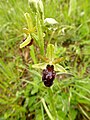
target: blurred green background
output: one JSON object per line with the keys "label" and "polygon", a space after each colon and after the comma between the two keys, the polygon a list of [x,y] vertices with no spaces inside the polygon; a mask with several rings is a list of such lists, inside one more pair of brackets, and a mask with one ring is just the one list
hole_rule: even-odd
{"label": "blurred green background", "polygon": [[[45,18],[53,18],[59,22],[58,30],[53,33],[53,31],[49,31],[47,36],[45,38],[45,50],[47,45],[49,38],[53,44],[57,43],[58,47],[57,51],[57,55],[65,57],[65,61],[62,64],[66,69],[74,75],[74,77],[64,76],[66,75],[61,76],[57,76],[55,80],[55,84],[53,86],[51,90],[45,87],[41,81],[41,71],[38,71],[31,68],[31,64],[33,63],[29,54],[28,48],[22,49],[19,48],[20,44],[24,38],[23,28],[27,26],[24,16],[25,11],[26,12],[30,13],[31,11],[30,7],[27,0],[0,0],[0,120],[47,120],[51,119],[52,120],[90,120],[90,0],[43,0]],[[44,107],[44,102],[47,108]],[[33,16],[34,18],[34,13]]]}

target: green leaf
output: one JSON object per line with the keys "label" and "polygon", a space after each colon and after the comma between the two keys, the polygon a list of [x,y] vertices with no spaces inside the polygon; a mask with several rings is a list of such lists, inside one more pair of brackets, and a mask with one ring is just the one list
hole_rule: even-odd
{"label": "green leaf", "polygon": [[31,95],[33,95],[38,92],[38,87],[35,85],[31,92]]}
{"label": "green leaf", "polygon": [[30,33],[26,40],[22,43],[20,44],[20,48],[22,48],[26,46],[30,43],[31,39]]}
{"label": "green leaf", "polygon": [[82,112],[87,118],[89,120],[90,120],[90,118],[86,111],[84,110],[82,106],[79,105],[79,107]]}
{"label": "green leaf", "polygon": [[78,112],[74,109],[70,108],[69,118],[71,118],[71,120],[75,120],[77,113]]}
{"label": "green leaf", "polygon": [[35,102],[36,96],[33,96],[29,98],[28,105],[30,108]]}
{"label": "green leaf", "polygon": [[88,55],[90,55],[90,45],[86,46],[83,48],[83,54]]}
{"label": "green leaf", "polygon": [[90,98],[87,97],[75,91],[72,92],[74,93],[80,97],[81,98],[90,102]]}

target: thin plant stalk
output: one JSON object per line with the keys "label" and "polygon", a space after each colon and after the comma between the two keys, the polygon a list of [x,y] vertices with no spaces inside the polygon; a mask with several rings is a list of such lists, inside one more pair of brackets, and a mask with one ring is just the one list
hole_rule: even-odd
{"label": "thin plant stalk", "polygon": [[54,119],[57,119],[57,114],[54,102],[53,95],[51,88],[49,88],[48,91],[50,103],[52,110],[54,114],[53,113]]}
{"label": "thin plant stalk", "polygon": [[47,113],[49,118],[51,119],[49,120],[54,120],[54,119],[48,109],[45,103],[45,101],[43,97],[41,100],[45,109]]}

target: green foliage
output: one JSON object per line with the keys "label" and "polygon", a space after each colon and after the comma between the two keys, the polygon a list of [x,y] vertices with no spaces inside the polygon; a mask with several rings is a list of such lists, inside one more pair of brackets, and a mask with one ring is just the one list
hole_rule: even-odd
{"label": "green foliage", "polygon": [[[1,0],[0,3],[0,120],[53,120],[90,120],[90,19],[90,1],[88,0],[53,0],[28,0],[30,1],[22,0],[24,1],[18,0]],[[50,88],[45,87],[42,81],[42,69],[46,68],[47,64],[53,64],[57,73],[54,83]],[[32,39],[34,40],[31,46],[28,46]],[[26,37],[25,41],[22,40]]]}

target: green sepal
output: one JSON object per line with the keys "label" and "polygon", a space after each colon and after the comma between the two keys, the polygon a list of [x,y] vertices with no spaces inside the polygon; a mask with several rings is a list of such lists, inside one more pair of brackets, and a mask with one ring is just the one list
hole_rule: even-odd
{"label": "green sepal", "polygon": [[22,43],[20,44],[20,48],[22,48],[26,46],[30,43],[31,39],[31,36],[29,35],[26,40]]}
{"label": "green sepal", "polygon": [[50,61],[53,61],[55,57],[55,53],[53,52],[55,52],[55,48],[53,44],[49,44],[47,47],[47,52],[46,57],[49,58]]}
{"label": "green sepal", "polygon": [[27,22],[28,28],[30,30],[34,29],[33,28],[33,24],[32,19],[29,13],[25,13],[24,15]]}

